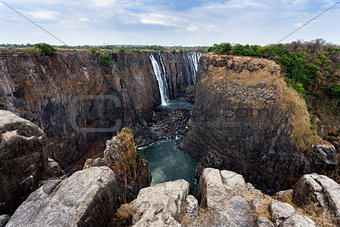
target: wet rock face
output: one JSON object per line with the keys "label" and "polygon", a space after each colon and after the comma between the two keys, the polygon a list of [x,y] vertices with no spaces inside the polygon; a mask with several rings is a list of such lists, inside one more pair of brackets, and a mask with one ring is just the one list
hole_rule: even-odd
{"label": "wet rock face", "polygon": [[46,137],[43,131],[36,125],[8,111],[0,110],[0,214],[11,213],[24,201],[31,192],[38,188],[38,183],[44,176],[47,164],[47,156],[45,148],[46,142]]}
{"label": "wet rock face", "polygon": [[117,183],[123,192],[124,190],[123,200],[125,201],[126,197],[126,193],[131,193],[137,196],[138,192],[143,188],[149,186],[151,181],[151,174],[147,161],[141,158],[137,152],[132,134],[127,132],[122,131],[121,133],[106,142],[106,148],[103,153],[103,158],[92,159],[88,159],[85,164],[83,168],[87,168],[95,166],[107,166],[111,168],[115,173],[117,178]]}
{"label": "wet rock face", "polygon": [[227,56],[221,56],[206,54],[201,57],[196,89],[195,103],[192,117],[189,122],[189,133],[180,148],[198,161],[197,174],[201,173],[205,167],[211,167],[230,170],[241,174],[256,187],[269,193],[273,193],[283,189],[291,188],[303,174],[314,171],[328,173],[327,167],[333,170],[337,159],[331,154],[319,152],[316,158],[312,145],[322,143],[321,139],[316,136],[311,136],[309,115],[304,101],[294,89],[287,86],[280,74],[280,67],[272,61],[247,57]]}
{"label": "wet rock face", "polygon": [[93,167],[75,173],[71,176],[63,181],[58,179],[49,181],[43,186],[31,194],[27,199],[15,212],[6,226],[25,227],[32,226],[36,227],[39,226],[43,227],[48,226],[105,226],[109,223],[111,218],[121,201],[119,199],[121,194],[113,171],[107,167]]}
{"label": "wet rock face", "polygon": [[[128,126],[133,129],[144,122],[148,122],[152,117],[152,108],[160,104],[160,97],[158,85],[149,57],[151,53],[145,52],[111,53],[112,60],[108,67],[102,66],[99,61],[100,57],[89,51],[60,51],[55,55],[50,57],[30,54],[18,51],[13,52],[7,51],[0,51],[0,109],[9,110],[35,123],[44,130],[48,138],[48,147],[49,155],[61,164],[61,167],[69,173],[81,169],[86,159],[99,157],[105,148],[105,141],[111,138],[119,130],[107,133],[103,132],[92,133],[84,132],[79,132],[71,125],[72,119],[75,115],[76,124],[83,128],[110,128],[115,127],[117,118],[122,120],[122,126]],[[193,67],[189,67],[189,53],[160,53],[166,70],[171,99],[186,91],[187,87],[194,84],[189,78]],[[120,109],[112,100],[88,98],[72,104],[75,99],[83,95],[107,95],[117,97],[120,103]],[[74,112],[70,111],[71,106],[75,106]]]}

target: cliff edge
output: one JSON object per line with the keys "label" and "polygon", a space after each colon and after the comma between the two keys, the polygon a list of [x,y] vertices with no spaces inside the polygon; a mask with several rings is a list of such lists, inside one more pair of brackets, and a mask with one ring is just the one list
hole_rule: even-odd
{"label": "cliff edge", "polygon": [[310,119],[305,102],[294,89],[287,86],[284,80],[280,75],[280,67],[273,61],[256,58],[207,54],[201,57],[197,81],[195,104],[192,117],[189,122],[189,132],[181,148],[198,161],[197,171],[199,175],[205,167],[211,167],[232,170],[245,176],[246,180],[252,183],[257,187],[269,193],[292,187],[303,174],[310,173],[314,171],[330,175],[337,165],[336,152],[333,146],[322,141],[311,129]]}

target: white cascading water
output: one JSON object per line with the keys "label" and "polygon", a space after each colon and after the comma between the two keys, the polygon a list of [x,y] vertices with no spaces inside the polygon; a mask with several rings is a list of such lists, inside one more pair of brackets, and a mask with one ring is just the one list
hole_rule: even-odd
{"label": "white cascading water", "polygon": [[[152,53],[150,56],[150,58],[153,68],[155,74],[158,82],[160,92],[161,100],[161,105],[165,106],[168,104],[169,98],[169,93],[168,86],[166,78],[166,72],[165,67],[163,63],[162,59],[160,55],[159,56],[160,61],[158,62],[153,55]],[[161,64],[161,68],[160,66]]]}
{"label": "white cascading water", "polygon": [[202,54],[200,53],[194,52],[190,52],[192,53],[188,53],[188,57],[190,65],[190,66],[192,69],[192,74],[190,74],[191,80],[195,85],[196,81],[196,74],[198,70],[198,68],[199,60]]}

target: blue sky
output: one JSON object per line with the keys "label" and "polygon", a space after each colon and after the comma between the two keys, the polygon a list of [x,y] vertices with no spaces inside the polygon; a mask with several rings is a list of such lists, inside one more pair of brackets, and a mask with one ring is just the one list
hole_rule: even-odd
{"label": "blue sky", "polygon": [[[303,0],[219,0],[215,1],[205,0],[84,0],[77,1],[65,0],[3,0],[29,18],[37,23],[69,45],[98,45],[109,44],[178,45],[186,46],[207,45],[224,42],[248,44],[259,44],[264,45],[278,42],[283,37],[336,2],[332,0],[317,0],[313,1]],[[62,44],[0,3],[0,43],[35,43],[44,42],[57,45]],[[329,42],[340,44],[340,3],[326,13],[284,41],[289,42],[300,39],[305,40],[313,40],[321,37]]]}

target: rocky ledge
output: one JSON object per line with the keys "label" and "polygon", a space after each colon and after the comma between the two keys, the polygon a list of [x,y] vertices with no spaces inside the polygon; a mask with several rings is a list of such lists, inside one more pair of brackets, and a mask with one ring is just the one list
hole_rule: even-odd
{"label": "rocky ledge", "polygon": [[[298,198],[302,199],[314,196],[315,191],[301,190],[300,186],[311,175],[305,175],[296,186],[294,190],[284,191],[278,193],[273,197],[267,195],[258,190],[251,184],[246,182],[242,176],[233,172],[225,170],[221,171],[216,169],[208,168],[203,171],[199,182],[198,195],[198,200],[190,194],[189,184],[183,180],[179,180],[172,182],[168,182],[147,188],[141,190],[136,200],[130,203],[121,206],[113,219],[116,226],[200,226],[248,226],[271,227],[278,226],[282,227],[301,226],[305,227],[324,226],[336,226],[337,222],[337,214],[340,210],[335,206],[326,207],[311,206],[305,207],[309,203],[294,203]],[[340,193],[339,185],[328,177],[315,174],[312,176],[320,178],[332,185],[330,192],[322,191],[318,191],[325,204],[337,204],[339,200],[338,193]],[[333,196],[326,196],[329,192]]]}

